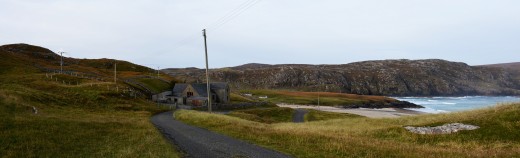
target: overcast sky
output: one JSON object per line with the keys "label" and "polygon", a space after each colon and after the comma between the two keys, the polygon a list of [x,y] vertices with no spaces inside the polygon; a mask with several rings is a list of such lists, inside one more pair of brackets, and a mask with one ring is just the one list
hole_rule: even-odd
{"label": "overcast sky", "polygon": [[[56,52],[61,50],[67,52],[67,56],[78,58],[116,58],[155,68],[204,67],[204,48],[201,30],[208,27],[209,64],[213,68],[235,66],[248,63],[287,64],[344,64],[352,62],[367,60],[400,59],[421,59],[436,58],[467,63],[471,65],[512,62],[520,62],[520,1],[515,0],[338,0],[155,0],[0,0],[0,45],[16,43],[25,43],[46,47]],[[224,18],[225,25],[219,25],[218,20],[234,10],[242,13],[232,19]]]}

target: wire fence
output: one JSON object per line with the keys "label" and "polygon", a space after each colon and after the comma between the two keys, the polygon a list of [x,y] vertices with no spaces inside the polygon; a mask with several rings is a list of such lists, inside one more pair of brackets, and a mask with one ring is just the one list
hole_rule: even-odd
{"label": "wire fence", "polygon": [[[67,70],[63,70],[54,69],[43,67],[39,65],[35,65],[36,67],[45,72],[45,80],[72,87],[94,87],[103,89],[106,87],[106,92],[114,92],[119,93],[123,96],[138,98],[144,97],[149,98],[151,91],[143,85],[139,83],[136,84],[141,86],[139,87],[132,87],[132,84],[127,83],[125,79],[124,82],[126,84],[130,86],[124,86],[116,84],[112,82],[107,82],[107,78],[93,73],[89,73]],[[88,82],[84,82],[83,80],[88,80]],[[144,88],[144,92],[142,92]]]}

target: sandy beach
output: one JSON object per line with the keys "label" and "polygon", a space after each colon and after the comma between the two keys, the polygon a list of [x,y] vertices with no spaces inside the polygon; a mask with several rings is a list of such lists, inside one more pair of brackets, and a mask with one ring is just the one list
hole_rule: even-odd
{"label": "sandy beach", "polygon": [[307,109],[311,109],[330,112],[355,114],[368,117],[371,118],[394,118],[404,116],[412,116],[417,115],[424,114],[426,113],[421,112],[404,109],[394,108],[371,109],[367,108],[355,108],[349,109],[327,106],[323,106],[301,105],[295,105],[281,104],[276,104],[280,107],[283,107]]}

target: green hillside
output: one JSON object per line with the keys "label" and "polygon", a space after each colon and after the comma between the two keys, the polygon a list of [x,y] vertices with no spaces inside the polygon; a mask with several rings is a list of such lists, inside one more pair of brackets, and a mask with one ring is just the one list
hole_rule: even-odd
{"label": "green hillside", "polygon": [[[153,94],[158,93],[158,91],[171,88],[170,82],[176,79],[168,75],[161,73],[159,78],[157,78],[156,70],[146,67],[125,61],[110,59],[79,59],[64,57],[63,60],[63,74],[103,82],[114,82],[114,67],[117,67],[117,76],[118,84],[125,84],[138,91],[143,95],[148,97]],[[8,45],[0,46],[2,61],[0,71],[8,73],[10,72],[27,71],[50,74],[60,74],[61,71],[60,62],[61,57],[48,49],[41,47],[24,44],[12,44]],[[140,78],[151,78],[148,80],[139,80]]]}
{"label": "green hillside", "polygon": [[146,75],[148,68],[126,62],[118,61],[122,66],[120,82],[114,83],[110,80],[112,73],[109,69],[102,66],[97,68],[98,64],[108,63],[111,61],[78,59],[67,58],[63,74],[56,72],[59,68],[58,56],[47,49],[40,47],[21,44],[0,46],[0,144],[0,156],[5,157],[178,157],[179,155],[149,121],[151,115],[165,110],[146,100],[146,95],[139,90],[123,82],[124,78]]}
{"label": "green hillside", "polygon": [[151,89],[154,93],[158,93],[163,92],[168,90],[172,90],[169,88],[174,88],[168,82],[154,78],[140,78],[136,80],[142,83]]}

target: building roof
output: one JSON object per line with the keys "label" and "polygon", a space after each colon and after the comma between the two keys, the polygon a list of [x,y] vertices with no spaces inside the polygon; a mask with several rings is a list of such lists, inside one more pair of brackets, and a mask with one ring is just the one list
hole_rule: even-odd
{"label": "building roof", "polygon": [[[181,95],[184,90],[189,86],[187,85],[191,85],[199,95],[199,96],[203,97],[207,97],[207,84],[205,83],[195,83],[191,84],[175,84],[174,88],[173,89],[173,95]],[[222,82],[215,82],[210,84],[210,89],[213,91],[223,89],[227,89],[228,87],[228,83]]]}
{"label": "building roof", "polygon": [[192,86],[199,95],[200,96],[206,97],[208,96],[207,93],[207,86],[206,84],[198,83],[196,84],[191,84]]}
{"label": "building roof", "polygon": [[175,84],[175,85],[172,91],[173,91],[173,95],[181,94],[181,93],[187,88],[188,84]]}

